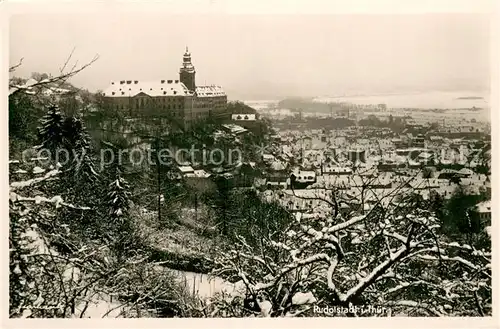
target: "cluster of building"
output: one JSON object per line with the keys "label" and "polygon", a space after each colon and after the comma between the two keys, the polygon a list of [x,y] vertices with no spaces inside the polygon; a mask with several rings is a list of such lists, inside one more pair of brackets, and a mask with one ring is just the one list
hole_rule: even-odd
{"label": "cluster of building", "polygon": [[225,110],[227,103],[227,96],[221,86],[215,85],[196,85],[196,71],[191,59],[191,55],[187,48],[183,58],[183,62],[177,79],[160,79],[152,81],[127,80],[113,81],[103,92],[106,108],[122,111],[129,117],[152,116],[166,117],[176,120],[184,127],[188,127],[195,121],[204,119],[212,115],[217,115]]}
{"label": "cluster of building", "polygon": [[[491,183],[490,174],[486,168],[490,168],[490,147],[488,141],[468,139],[453,139],[430,135],[396,135],[374,128],[371,135],[362,127],[349,127],[349,129],[329,131],[320,130],[300,131],[286,130],[278,131],[274,138],[276,147],[262,156],[265,174],[256,181],[255,186],[261,189],[266,200],[279,202],[283,206],[291,211],[318,217],[328,216],[332,210],[331,204],[324,201],[332,197],[333,190],[338,199],[340,195],[340,209],[345,212],[358,211],[366,211],[377,205],[386,205],[394,200],[394,196],[409,193],[419,194],[424,200],[431,198],[434,192],[446,199],[450,199],[460,185],[468,194],[479,195],[491,195]],[[482,220],[489,221],[491,214],[490,207],[478,204],[477,210]]]}
{"label": "cluster of building", "polygon": [[[301,216],[320,218],[331,216],[333,195],[337,201],[340,213],[349,214],[369,211],[378,205],[387,206],[403,195],[416,194],[427,200],[438,194],[445,200],[451,198],[459,187],[471,195],[491,196],[490,155],[490,141],[480,139],[454,139],[426,134],[408,134],[396,135],[382,128],[350,127],[346,129],[328,131],[322,130],[297,131],[293,130],[277,130],[272,137],[272,143],[265,148],[259,159],[243,159],[230,168],[208,168],[189,161],[179,169],[182,177],[197,190],[204,192],[215,188],[212,178],[217,175],[224,175],[234,187],[257,189],[264,200],[281,204],[285,208]],[[491,220],[491,207],[489,202],[483,202],[473,209],[488,227]],[[237,125],[219,133],[240,142],[248,130]]]}
{"label": "cluster of building", "polygon": [[360,121],[374,117],[383,122],[389,123],[392,120],[399,120],[406,125],[411,126],[427,128],[432,126],[436,131],[442,134],[465,134],[474,135],[490,133],[490,113],[488,108],[436,109],[408,108],[388,108],[385,104],[363,105],[344,103],[331,103],[332,111],[317,112],[313,109],[303,109],[281,108],[278,101],[253,101],[255,102],[247,102],[258,108],[260,114],[278,122],[289,121],[298,118],[302,120],[315,119],[339,119],[339,118],[351,120],[354,124]]}
{"label": "cluster of building", "polygon": [[[472,116],[460,116],[448,111],[393,111],[382,104],[371,106],[348,107],[344,110],[322,115],[347,118],[357,123],[344,129],[279,130],[273,135],[271,144],[261,155],[260,159],[244,159],[228,168],[204,166],[191,159],[179,166],[178,176],[185,178],[197,191],[213,188],[212,175],[223,175],[232,180],[235,186],[259,189],[266,200],[278,202],[288,209],[306,216],[324,217],[330,215],[331,207],[327,200],[335,194],[342,212],[363,211],[394,200],[393,196],[412,192],[429,200],[434,192],[446,199],[450,198],[460,185],[471,194],[491,194],[490,169],[489,139],[480,137],[488,132],[489,125],[474,118],[474,109],[469,111]],[[132,121],[134,117],[158,115],[176,119],[185,127],[189,127],[194,121],[223,113],[227,104],[227,96],[219,85],[196,86],[195,69],[189,52],[186,48],[178,79],[164,79],[153,81],[123,80],[114,82],[103,92],[107,107],[125,112]],[[215,138],[223,136],[242,142],[242,136],[251,131],[258,121],[256,113],[232,113]],[[403,118],[405,126],[419,128],[422,133],[415,133],[415,129],[407,129],[402,133],[396,134],[389,128],[361,126],[356,122],[374,115],[380,120],[392,120],[396,117]],[[285,112],[269,102],[258,112],[278,120],[296,115],[296,111]],[[492,213],[487,203],[478,205],[477,210],[482,220],[489,221]],[[427,129],[434,124],[433,130]]]}

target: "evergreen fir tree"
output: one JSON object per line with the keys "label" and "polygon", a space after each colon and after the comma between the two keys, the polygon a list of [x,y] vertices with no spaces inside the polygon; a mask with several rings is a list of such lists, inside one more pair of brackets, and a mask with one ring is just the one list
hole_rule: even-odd
{"label": "evergreen fir tree", "polygon": [[106,189],[106,193],[103,204],[107,214],[105,224],[102,228],[106,232],[115,240],[115,244],[119,250],[127,241],[127,238],[130,238],[130,234],[132,229],[128,212],[130,204],[130,188],[128,182],[124,179],[125,168],[123,164],[119,162],[118,152],[118,148],[110,143],[105,143],[113,149],[114,156],[113,161],[106,169],[107,184]]}
{"label": "evergreen fir tree", "polygon": [[[100,192],[100,178],[95,169],[94,160],[95,156],[92,151],[90,138],[84,126],[79,118],[70,117],[66,118],[59,116],[62,120],[59,125],[59,117],[52,115],[55,113],[49,113],[52,118],[57,118],[57,120],[52,120],[53,123],[57,121],[57,125],[48,125],[47,131],[51,131],[52,126],[60,127],[61,133],[57,139],[58,147],[53,149],[65,150],[65,152],[59,152],[59,159],[56,159],[62,167],[59,167],[60,171],[57,181],[53,183],[47,184],[46,192],[56,195],[60,195],[66,201],[73,204],[85,204],[86,206],[94,209],[94,211],[83,212],[69,208],[64,208],[60,210],[62,218],[64,218],[64,224],[68,225],[71,231],[79,234],[83,234],[90,238],[100,237],[101,234],[97,224],[99,221],[99,214],[96,209],[102,201],[104,194]],[[62,157],[64,153],[69,157],[67,158]]]}
{"label": "evergreen fir tree", "polygon": [[45,149],[50,150],[52,159],[54,161],[56,153],[59,148],[63,147],[63,117],[59,110],[56,106],[49,107],[49,109],[47,114],[43,117],[41,121],[41,125],[38,129],[38,138],[40,143],[39,147]]}
{"label": "evergreen fir tree", "polygon": [[129,186],[126,180],[122,177],[120,173],[117,173],[114,180],[111,181],[108,185],[108,189],[106,197],[106,202],[108,206],[108,214],[113,223],[117,223],[123,225],[128,214],[129,206],[129,199],[130,197]]}
{"label": "evergreen fir tree", "polygon": [[63,143],[68,151],[70,152],[70,157],[66,171],[74,183],[87,186],[92,185],[97,181],[98,177],[95,167],[93,152],[91,145],[91,140],[84,125],[80,119],[73,117],[71,117],[64,120],[63,127]]}
{"label": "evergreen fir tree", "polygon": [[69,117],[64,120],[62,128],[63,130],[63,141],[65,145],[69,148],[73,148],[78,149],[84,148],[86,149],[90,147],[90,138],[83,123],[79,118],[73,117]]}

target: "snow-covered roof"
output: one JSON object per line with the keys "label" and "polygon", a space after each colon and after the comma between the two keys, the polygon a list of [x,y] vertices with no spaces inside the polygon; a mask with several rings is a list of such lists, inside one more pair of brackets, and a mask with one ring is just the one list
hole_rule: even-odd
{"label": "snow-covered roof", "polygon": [[458,173],[465,175],[469,175],[469,176],[474,174],[474,173],[471,169],[465,168],[463,168],[459,170]]}
{"label": "snow-covered roof", "polygon": [[446,169],[442,169],[440,172],[440,174],[456,174],[459,172],[456,170],[450,169],[444,168]]}
{"label": "snow-covered roof", "polygon": [[311,177],[315,177],[316,175],[317,174],[313,171],[299,171],[293,174],[299,178],[300,176]]}
{"label": "snow-covered roof", "polygon": [[211,174],[202,169],[199,170],[194,170],[194,172],[189,172],[184,175],[187,177],[206,178],[207,178],[211,176]]}
{"label": "snow-covered roof", "polygon": [[453,164],[453,161],[448,159],[442,159],[441,158],[440,163],[444,165],[448,165]]}
{"label": "snow-covered roof", "polygon": [[262,157],[264,161],[271,161],[275,159],[274,155],[270,154],[263,154]]}
{"label": "snow-covered roof", "polygon": [[230,133],[237,134],[242,133],[247,131],[248,130],[238,125],[232,124],[223,124],[222,126],[230,131]]}
{"label": "snow-covered roof", "polygon": [[273,161],[270,166],[272,170],[279,171],[285,170],[286,169],[286,165],[281,161]]}
{"label": "snow-covered roof", "polygon": [[269,185],[280,186],[284,186],[282,185],[286,186],[288,184],[285,182],[281,182],[271,181],[267,181],[267,184]]}
{"label": "snow-covered roof", "polygon": [[172,96],[187,96],[192,94],[185,85],[178,80],[172,80],[167,80],[142,81],[134,80],[126,80],[111,82],[111,85],[102,93],[107,97],[133,97],[142,93],[151,97]]}
{"label": "snow-covered roof", "polygon": [[222,88],[221,86],[212,85],[209,85],[205,86],[196,86],[196,95],[199,97],[212,97],[225,96],[226,94]]}
{"label": "snow-covered roof", "polygon": [[412,188],[419,189],[435,188],[439,188],[440,186],[439,182],[438,180],[433,178],[427,179],[422,178],[418,178],[410,181],[409,183]]}
{"label": "snow-covered roof", "polygon": [[432,157],[433,155],[431,154],[433,153],[423,152],[419,154],[419,157],[422,158],[427,159]]}
{"label": "snow-covered roof", "polygon": [[183,173],[193,173],[194,171],[194,169],[190,166],[179,166],[178,169]]}
{"label": "snow-covered roof", "polygon": [[480,203],[476,205],[478,213],[491,213],[491,200],[489,200]]}
{"label": "snow-covered roof", "polygon": [[352,173],[352,169],[348,167],[332,167],[328,165],[324,165],[326,166],[323,166],[323,171],[326,173]]}
{"label": "snow-covered roof", "polygon": [[318,176],[317,178],[317,182],[313,185],[310,187],[315,188],[334,188],[332,187],[341,188],[346,188],[350,187],[350,176],[346,175],[342,175],[338,176],[334,175],[325,175],[323,176]]}

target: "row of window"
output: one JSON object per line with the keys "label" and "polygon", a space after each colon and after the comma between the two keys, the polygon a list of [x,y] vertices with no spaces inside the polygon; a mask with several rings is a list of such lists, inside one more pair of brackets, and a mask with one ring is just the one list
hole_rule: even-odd
{"label": "row of window", "polygon": [[[178,104],[166,105],[164,104],[158,107],[164,109],[169,110],[178,109],[182,109],[184,108],[183,104]],[[128,106],[122,104],[118,104],[116,105],[111,105],[111,108],[114,108],[118,110],[124,110],[132,107]],[[134,109],[147,108],[147,105],[142,106],[138,106],[138,105],[131,108],[134,108]]]}
{"label": "row of window", "polygon": [[[154,104],[149,105],[151,104],[142,103],[144,104],[138,103],[137,103],[130,106],[122,104],[111,105],[110,107],[112,108],[119,109],[129,109],[127,108],[140,109],[147,108],[150,106],[154,106]],[[170,110],[175,109],[183,109],[185,105],[181,104],[159,104],[161,105],[156,105],[157,107],[158,108]],[[205,104],[202,106],[197,108],[204,108],[202,109],[209,108],[217,108],[217,106],[212,106],[209,104]]]}
{"label": "row of window", "polygon": [[224,107],[226,103],[210,103],[198,102],[195,107],[200,108],[215,108]]}
{"label": "row of window", "polygon": [[148,104],[157,103],[155,104],[162,103],[173,103],[182,104],[184,103],[184,99],[182,98],[174,98],[165,97],[161,98],[139,98],[134,101],[138,104]]}
{"label": "row of window", "polygon": [[[118,92],[121,94],[118,94],[124,96],[125,94],[125,92],[123,91]],[[167,95],[167,91],[163,91],[163,95]],[[113,92],[111,93],[113,96],[117,94],[117,92]],[[177,93],[177,91],[174,90],[173,93],[175,96]],[[162,90],[164,89],[162,88],[161,88]],[[152,89],[149,90],[152,91]],[[130,92],[130,89],[129,90]],[[142,89],[141,90],[142,92]]]}
{"label": "row of window", "polygon": [[[121,93],[121,95],[125,95],[125,91],[122,91],[122,89],[119,89],[119,93]],[[164,92],[163,93],[163,95],[166,95],[167,93],[167,91],[163,91],[165,89],[163,88],[160,89]],[[173,90],[173,94],[176,95],[177,93],[177,91],[175,90]],[[112,92],[112,95],[114,95],[118,92]],[[150,88],[149,91],[152,91],[153,89],[154,88]],[[140,91],[143,91],[142,87],[141,89],[140,87]],[[129,88],[129,91],[131,91],[131,88]]]}

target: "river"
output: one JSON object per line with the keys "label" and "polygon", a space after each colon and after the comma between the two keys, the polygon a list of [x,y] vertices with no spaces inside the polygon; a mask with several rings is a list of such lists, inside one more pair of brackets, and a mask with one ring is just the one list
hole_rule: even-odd
{"label": "river", "polygon": [[346,102],[359,105],[382,104],[386,104],[388,108],[409,108],[432,109],[449,109],[470,108],[474,107],[479,108],[489,108],[489,94],[485,92],[469,91],[432,91],[430,92],[422,92],[395,94],[383,94],[377,95],[355,96],[325,97],[319,97],[314,100],[318,102]]}
{"label": "river", "polygon": [[[358,95],[328,96],[315,97],[312,101],[321,102],[343,102],[360,105],[367,105],[386,104],[388,108],[408,108],[431,109],[449,109],[470,108],[474,107],[479,108],[490,108],[490,94],[485,91],[437,91],[417,92],[386,94]],[[280,100],[245,100],[244,103],[259,110],[268,108],[268,106],[277,104]]]}

